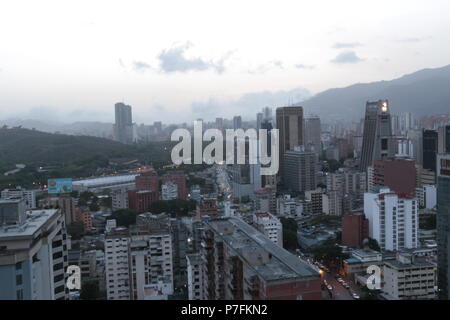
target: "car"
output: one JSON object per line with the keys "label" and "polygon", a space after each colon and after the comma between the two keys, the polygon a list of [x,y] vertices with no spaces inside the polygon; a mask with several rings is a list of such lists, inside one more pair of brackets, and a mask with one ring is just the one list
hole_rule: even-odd
{"label": "car", "polygon": [[352,293],[353,298],[356,299],[360,299],[360,296],[355,293]]}
{"label": "car", "polygon": [[347,289],[351,288],[350,287],[349,285],[345,283],[345,284],[342,285]]}

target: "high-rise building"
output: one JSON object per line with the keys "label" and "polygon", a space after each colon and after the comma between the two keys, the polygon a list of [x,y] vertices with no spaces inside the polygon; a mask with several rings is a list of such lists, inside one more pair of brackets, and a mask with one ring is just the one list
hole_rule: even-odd
{"label": "high-rise building", "polygon": [[132,114],[132,110],[130,105],[126,105],[123,103],[115,103],[115,116],[114,133],[114,137],[116,141],[127,144],[131,144],[133,141],[133,131]]}
{"label": "high-rise building", "polygon": [[129,208],[133,210],[138,213],[142,213],[145,212],[150,211],[151,204],[159,200],[158,195],[156,192],[149,190],[128,190],[128,198]]}
{"label": "high-rise building", "polygon": [[206,229],[203,233],[201,254],[202,260],[203,298],[209,300],[219,300],[223,299],[232,300],[321,300],[321,278],[319,273],[305,262],[276,244],[260,232],[238,218],[223,218],[216,220],[205,221]]}
{"label": "high-rise building", "polygon": [[438,153],[450,153],[450,125],[446,125],[441,127],[438,129]]}
{"label": "high-rise building", "polygon": [[422,160],[423,164],[423,168],[436,172],[436,157],[438,150],[438,132],[434,130],[423,130],[422,139],[422,144],[423,158]]}
{"label": "high-rise building", "polygon": [[321,144],[321,124],[319,116],[310,116],[305,119],[305,135],[304,139],[305,143],[305,148],[316,153],[320,156],[322,151]]}
{"label": "high-rise building", "polygon": [[257,113],[256,120],[256,128],[257,130],[261,129],[261,127],[263,120],[263,113]]}
{"label": "high-rise building", "polygon": [[204,300],[203,295],[203,288],[202,286],[203,282],[202,273],[202,269],[203,261],[200,253],[194,253],[186,255],[187,263],[187,268],[188,290],[188,300]]}
{"label": "high-rise building", "polygon": [[242,117],[240,116],[234,116],[233,121],[233,128],[234,130],[238,129],[242,129]]}
{"label": "high-rise building", "polygon": [[303,119],[303,107],[299,106],[292,106],[288,107],[280,107],[276,109],[276,126],[279,131],[279,151],[280,161],[279,172],[284,184],[284,156],[287,151],[294,150],[294,147],[300,146],[304,146],[303,127],[304,122]]}
{"label": "high-rise building", "polygon": [[390,118],[389,104],[387,100],[380,100],[376,102],[367,102],[364,124],[363,144],[361,154],[360,171],[365,172],[368,167],[372,165],[374,160],[380,160],[386,157],[393,157],[395,153],[395,149],[392,137],[391,116]]}
{"label": "high-rise building", "polygon": [[131,296],[130,295],[129,258],[129,244],[130,240],[129,236],[128,229],[120,227],[119,228],[115,228],[106,233],[105,238],[105,259],[106,291],[108,300],[130,300]]}
{"label": "high-rise building", "polygon": [[64,217],[60,209],[30,211],[26,216],[24,199],[13,199],[9,200],[0,200],[0,285],[0,300],[67,300],[68,292],[66,285],[67,278],[65,272],[68,265],[67,237]]}
{"label": "high-rise building", "polygon": [[382,188],[377,192],[365,193],[364,198],[364,212],[365,216],[369,221],[369,236],[377,241],[382,250],[394,251],[407,248],[417,248],[418,244],[418,237],[419,221],[418,214],[419,204],[416,198],[397,194],[388,188]]}
{"label": "high-rise building", "polygon": [[450,274],[450,154],[439,154],[437,158],[437,228],[438,258],[438,279],[439,295],[440,299],[450,299],[450,288],[449,284]]}
{"label": "high-rise building", "polygon": [[317,185],[316,180],[316,176],[317,158],[315,152],[304,151],[304,149],[299,147],[291,151],[287,151],[284,155],[284,180],[283,178],[284,187],[288,190],[296,192],[303,192],[316,189]]}

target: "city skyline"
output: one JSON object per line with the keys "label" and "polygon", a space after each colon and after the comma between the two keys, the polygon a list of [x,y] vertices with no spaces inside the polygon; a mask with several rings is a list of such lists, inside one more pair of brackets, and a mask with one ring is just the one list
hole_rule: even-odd
{"label": "city skyline", "polygon": [[[450,4],[444,0],[431,3],[398,1],[394,4],[386,2],[362,4],[358,1],[347,1],[338,4],[331,1],[298,5],[286,2],[273,6],[267,3],[258,3],[258,11],[252,3],[241,4],[233,3],[220,7],[220,13],[207,3],[187,4],[177,1],[165,4],[152,5],[136,2],[126,6],[121,1],[91,4],[83,1],[70,6],[70,11],[50,1],[43,1],[38,4],[28,2],[29,11],[23,11],[16,3],[8,2],[2,11],[0,28],[12,31],[2,36],[4,50],[0,54],[0,84],[4,91],[0,99],[0,107],[5,110],[4,117],[49,117],[63,119],[69,117],[79,120],[94,119],[100,121],[112,121],[107,111],[111,103],[119,101],[135,106],[136,118],[147,123],[156,113],[161,121],[176,117],[182,111],[193,119],[206,112],[227,112],[219,116],[231,117],[240,107],[261,103],[287,105],[291,102],[298,102],[323,90],[364,82],[393,79],[420,69],[438,67],[449,64],[447,22],[439,22],[433,17],[450,11]],[[412,54],[405,57],[402,52],[406,47]],[[167,17],[177,19],[176,26]],[[412,26],[408,22],[413,20],[419,22]],[[255,110],[266,105],[256,105]],[[232,16],[233,24],[227,23]]]}

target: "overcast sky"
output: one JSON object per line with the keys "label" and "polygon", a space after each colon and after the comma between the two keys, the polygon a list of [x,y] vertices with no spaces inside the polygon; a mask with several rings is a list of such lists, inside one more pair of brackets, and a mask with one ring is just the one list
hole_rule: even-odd
{"label": "overcast sky", "polygon": [[189,121],[195,118],[230,117],[237,113],[247,115],[255,113],[265,106],[285,104],[334,87],[341,87],[355,83],[388,80],[425,68],[441,67],[450,63],[450,0],[391,0],[363,1],[359,0],[271,1],[228,0],[186,1],[119,1],[107,0],[40,1],[0,0],[0,120],[12,117],[51,119],[62,121],[88,120],[113,121],[113,104],[123,100],[133,107],[134,122],[149,123],[158,120],[169,122]]}

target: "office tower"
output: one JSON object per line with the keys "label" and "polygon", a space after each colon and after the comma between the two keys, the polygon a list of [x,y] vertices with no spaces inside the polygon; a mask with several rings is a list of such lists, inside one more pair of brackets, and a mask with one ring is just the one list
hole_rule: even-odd
{"label": "office tower", "polygon": [[370,172],[373,175],[371,179],[374,187],[388,187],[395,192],[400,194],[404,194],[414,196],[417,184],[416,169],[415,163],[412,159],[392,158],[374,161],[373,168]]}
{"label": "office tower", "polygon": [[364,173],[368,167],[372,165],[374,160],[380,160],[386,157],[393,157],[395,152],[392,136],[391,119],[390,117],[389,104],[387,100],[380,100],[376,102],[367,102],[364,124],[363,142],[361,155],[360,170]]}
{"label": "office tower", "polygon": [[283,234],[282,225],[279,219],[274,216],[268,212],[257,212],[253,214],[253,227],[259,231],[271,240],[271,241],[280,246],[283,247]]}
{"label": "office tower", "polygon": [[438,153],[450,153],[450,125],[445,125],[447,126],[443,126],[438,129]]}
{"label": "office tower", "polygon": [[125,144],[131,144],[133,141],[133,132],[132,113],[131,106],[127,105],[123,103],[115,103],[115,115],[114,134],[115,140]]}
{"label": "office tower", "polygon": [[438,278],[439,298],[447,300],[450,299],[450,288],[449,284],[450,272],[450,154],[439,154],[437,158],[437,232],[438,254]]}
{"label": "office tower", "polygon": [[67,260],[67,237],[64,216],[59,209],[29,211],[27,215],[25,210],[26,206],[23,199],[12,199],[8,200],[0,200],[0,245],[1,249],[0,268],[0,300],[67,300],[68,290],[66,286],[67,278],[65,272],[68,265]]}
{"label": "office tower", "polygon": [[233,121],[233,128],[234,130],[238,129],[242,129],[242,117],[240,116],[234,116]]}
{"label": "office tower", "polygon": [[424,128],[422,136],[422,143],[423,157],[422,161],[424,169],[430,170],[436,173],[436,157],[438,150],[438,132],[434,130],[425,130]]}
{"label": "office tower", "polygon": [[166,181],[168,182],[162,184],[161,191],[161,199],[164,200],[174,200],[178,198],[178,186],[170,181]]}
{"label": "office tower", "polygon": [[280,161],[279,172],[283,181],[284,181],[284,171],[283,166],[285,153],[288,151],[294,150],[294,147],[300,146],[304,145],[303,132],[303,107],[299,106],[293,106],[291,107],[281,107],[276,109],[276,125],[279,132],[279,151]]}
{"label": "office tower", "polygon": [[298,192],[305,192],[311,190],[315,190],[317,186],[316,179],[317,158],[315,152],[304,151],[304,147],[296,147],[295,150],[287,151],[284,155],[284,185],[287,190]]}
{"label": "office tower", "polygon": [[436,283],[436,264],[425,257],[417,257],[414,253],[406,252],[398,252],[395,260],[386,260],[383,267],[383,279],[384,283],[381,295],[385,300],[431,300],[436,299],[436,293],[435,289]]}
{"label": "office tower", "polygon": [[219,129],[220,130],[224,128],[224,125],[223,118],[216,118],[215,121],[215,125],[216,129]]}
{"label": "office tower", "polygon": [[160,121],[155,121],[153,124],[154,130],[155,128],[155,133],[158,134],[162,133],[162,122]]}
{"label": "office tower", "polygon": [[25,200],[27,210],[28,209],[35,209],[36,207],[36,192],[33,190],[26,190],[20,187],[18,187],[14,189],[4,189],[1,193],[1,199],[20,198]]}
{"label": "office tower", "polygon": [[351,213],[349,214],[344,214],[342,217],[342,245],[351,247],[356,248],[362,248],[364,239],[368,238],[369,234],[369,222],[365,217],[363,213]]}
{"label": "office tower", "polygon": [[170,181],[176,185],[177,185],[177,195],[179,199],[187,200],[186,181],[186,175],[184,172],[180,171],[169,171],[169,172],[162,176],[162,182],[163,184]]}
{"label": "office tower", "polygon": [[307,150],[315,152],[320,157],[322,151],[321,144],[321,124],[319,116],[310,116],[305,119],[305,147]]}
{"label": "office tower", "polygon": [[261,129],[261,127],[263,120],[263,113],[257,113],[256,122],[256,128],[257,130]]}
{"label": "office tower", "polygon": [[105,234],[105,259],[106,291],[108,300],[130,300],[129,254],[129,236],[128,229],[120,227],[114,228]]}
{"label": "office tower", "polygon": [[311,206],[311,213],[314,214],[322,214],[323,212],[323,204],[324,190],[321,188],[317,188],[317,189],[305,192],[305,202],[309,202]]}
{"label": "office tower", "polygon": [[320,274],[305,262],[274,243],[264,235],[238,218],[225,218],[217,220],[204,221],[206,229],[203,233],[201,254],[204,262],[202,266],[204,299],[211,300],[269,300],[273,299],[292,300],[321,300],[321,281]]}
{"label": "office tower", "polygon": [[422,186],[418,186],[416,189],[416,197],[418,198],[420,206],[426,209],[435,209],[437,202],[437,190],[436,185],[424,185]]}
{"label": "office tower", "polygon": [[272,119],[272,109],[269,107],[264,107],[262,110],[263,115],[263,119],[266,120],[271,121]]}
{"label": "office tower", "polygon": [[254,191],[261,189],[261,183],[262,181],[260,172],[261,164],[235,164],[231,166],[232,178],[231,182],[232,186],[233,198],[237,200],[248,199],[254,196]]}
{"label": "office tower", "polygon": [[418,213],[419,205],[416,198],[404,195],[400,195],[387,188],[382,188],[377,192],[365,193],[364,198],[364,212],[365,216],[369,221],[369,236],[377,241],[382,250],[394,251],[407,248],[417,248],[418,244],[418,232],[419,224]]}

